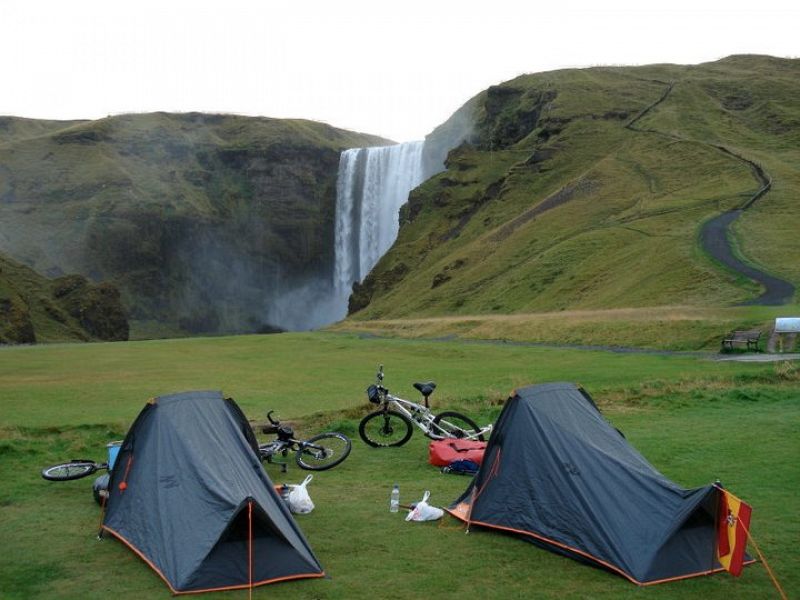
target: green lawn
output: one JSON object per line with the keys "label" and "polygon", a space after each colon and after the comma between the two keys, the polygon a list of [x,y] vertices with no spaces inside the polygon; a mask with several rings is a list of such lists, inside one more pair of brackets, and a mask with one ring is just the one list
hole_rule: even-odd
{"label": "green lawn", "polygon": [[[168,598],[168,588],[140,559],[113,539],[94,540],[102,516],[90,496],[91,479],[58,484],[42,481],[38,471],[47,464],[78,455],[102,459],[106,441],[121,437],[148,397],[189,389],[218,388],[236,399],[251,419],[260,419],[270,407],[309,434],[331,422],[354,438],[354,453],[341,467],[317,475],[309,488],[317,510],[297,519],[331,578],[274,585],[254,590],[257,598],[402,598],[429,597],[662,598],[777,598],[763,566],[749,567],[740,579],[719,575],[641,589],[624,580],[495,532],[465,531],[451,518],[438,523],[409,524],[387,510],[391,484],[400,483],[402,502],[417,501],[428,488],[434,504],[448,504],[468,485],[465,477],[443,475],[427,464],[426,440],[416,433],[406,448],[373,451],[356,438],[357,421],[368,409],[364,392],[380,362],[386,364],[386,386],[413,399],[412,381],[434,379],[440,385],[432,398],[439,407],[460,408],[484,424],[493,418],[513,386],[556,380],[578,381],[590,391],[611,422],[666,475],[688,488],[719,479],[754,506],[752,532],[790,597],[800,594],[796,545],[800,535],[800,469],[796,466],[800,450],[800,370],[784,363],[762,365],[714,362],[704,357],[556,350],[521,346],[361,338],[332,332],[102,344],[0,348],[0,538],[4,545],[0,571],[0,598]],[[297,482],[306,474],[291,465],[287,476],[269,468],[275,482]],[[219,597],[245,597],[246,592],[229,592]]]}
{"label": "green lawn", "polygon": [[452,315],[439,317],[368,320],[347,319],[330,326],[328,330],[366,333],[383,336],[410,338],[430,338],[457,336],[461,339],[482,340],[497,340],[558,345],[615,346],[664,350],[719,351],[722,340],[728,331],[758,329],[763,332],[759,345],[762,350],[766,348],[775,318],[792,314],[800,314],[800,306],[796,305],[778,306],[746,306],[705,308],[685,306],[588,310],[574,310],[496,315]]}

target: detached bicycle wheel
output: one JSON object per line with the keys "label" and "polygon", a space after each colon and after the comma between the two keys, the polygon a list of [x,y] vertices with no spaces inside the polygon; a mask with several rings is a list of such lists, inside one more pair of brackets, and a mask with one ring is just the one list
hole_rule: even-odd
{"label": "detached bicycle wheel", "polygon": [[337,432],[330,432],[317,435],[304,441],[301,447],[296,454],[296,462],[302,469],[317,471],[327,470],[343,462],[349,455],[352,445],[349,437]]}
{"label": "detached bicycle wheel", "polygon": [[365,443],[373,447],[394,447],[401,446],[409,440],[413,432],[412,424],[406,416],[393,410],[380,410],[367,415],[359,424],[359,435]]}
{"label": "detached bicycle wheel", "polygon": [[479,441],[484,441],[484,436],[480,433],[480,429],[473,420],[460,413],[453,411],[444,411],[436,416],[433,421],[431,429],[427,435],[432,439],[437,440],[448,438],[462,439],[466,438]]}
{"label": "detached bicycle wheel", "polygon": [[98,465],[92,461],[73,461],[48,467],[42,470],[41,474],[44,479],[52,481],[63,481],[79,479],[94,473],[98,469]]}

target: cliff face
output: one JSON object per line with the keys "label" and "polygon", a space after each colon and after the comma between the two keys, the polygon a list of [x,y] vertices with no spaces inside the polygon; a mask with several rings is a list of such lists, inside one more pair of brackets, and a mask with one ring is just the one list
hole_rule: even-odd
{"label": "cliff face", "polygon": [[39,275],[31,269],[0,255],[0,344],[9,344],[66,341],[120,341],[128,339],[129,327],[119,292],[115,287],[107,283],[93,285],[80,275],[72,275],[50,280]]}
{"label": "cliff face", "polygon": [[[332,269],[336,178],[340,151],[349,147],[371,145],[385,141],[311,122],[215,115],[158,113],[120,116],[89,122],[58,124],[3,119],[0,123],[0,250],[52,277],[76,271],[96,282],[107,281],[118,286],[133,321],[153,321],[188,332],[247,331],[303,325],[302,302],[323,290]],[[306,298],[293,304],[291,295],[301,288]]]}

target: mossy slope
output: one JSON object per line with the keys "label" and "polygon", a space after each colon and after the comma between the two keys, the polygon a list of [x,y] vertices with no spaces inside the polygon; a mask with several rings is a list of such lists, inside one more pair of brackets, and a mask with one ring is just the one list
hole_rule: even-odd
{"label": "mossy slope", "polygon": [[[442,139],[464,141],[447,157],[446,170],[415,189],[402,216],[399,240],[354,294],[350,305],[356,319],[680,305],[708,306],[734,304],[758,295],[756,285],[718,267],[698,247],[698,230],[704,221],[747,200],[760,186],[746,163],[715,147],[721,145],[761,165],[773,179],[773,188],[736,223],[735,238],[740,253],[763,269],[800,284],[800,238],[790,230],[800,217],[800,100],[800,61],[758,56],[739,56],[697,66],[662,65],[556,71],[520,77],[480,93],[452,118],[430,137],[437,146]],[[471,127],[464,127],[464,111],[473,115]],[[648,111],[671,88],[664,101]]]}
{"label": "mossy slope", "polygon": [[51,280],[44,278],[31,269],[0,255],[0,344],[9,344],[64,341],[128,340],[129,328],[118,290],[110,284],[93,285],[80,275],[70,275]]}

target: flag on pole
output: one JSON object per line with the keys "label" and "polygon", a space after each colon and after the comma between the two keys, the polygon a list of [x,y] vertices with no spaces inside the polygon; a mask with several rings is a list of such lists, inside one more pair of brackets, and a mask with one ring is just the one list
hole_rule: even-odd
{"label": "flag on pole", "polygon": [[724,488],[719,488],[719,507],[717,529],[718,536],[717,541],[717,551],[718,559],[723,568],[733,575],[738,577],[741,573],[743,565],[752,510],[750,506],[728,492]]}

